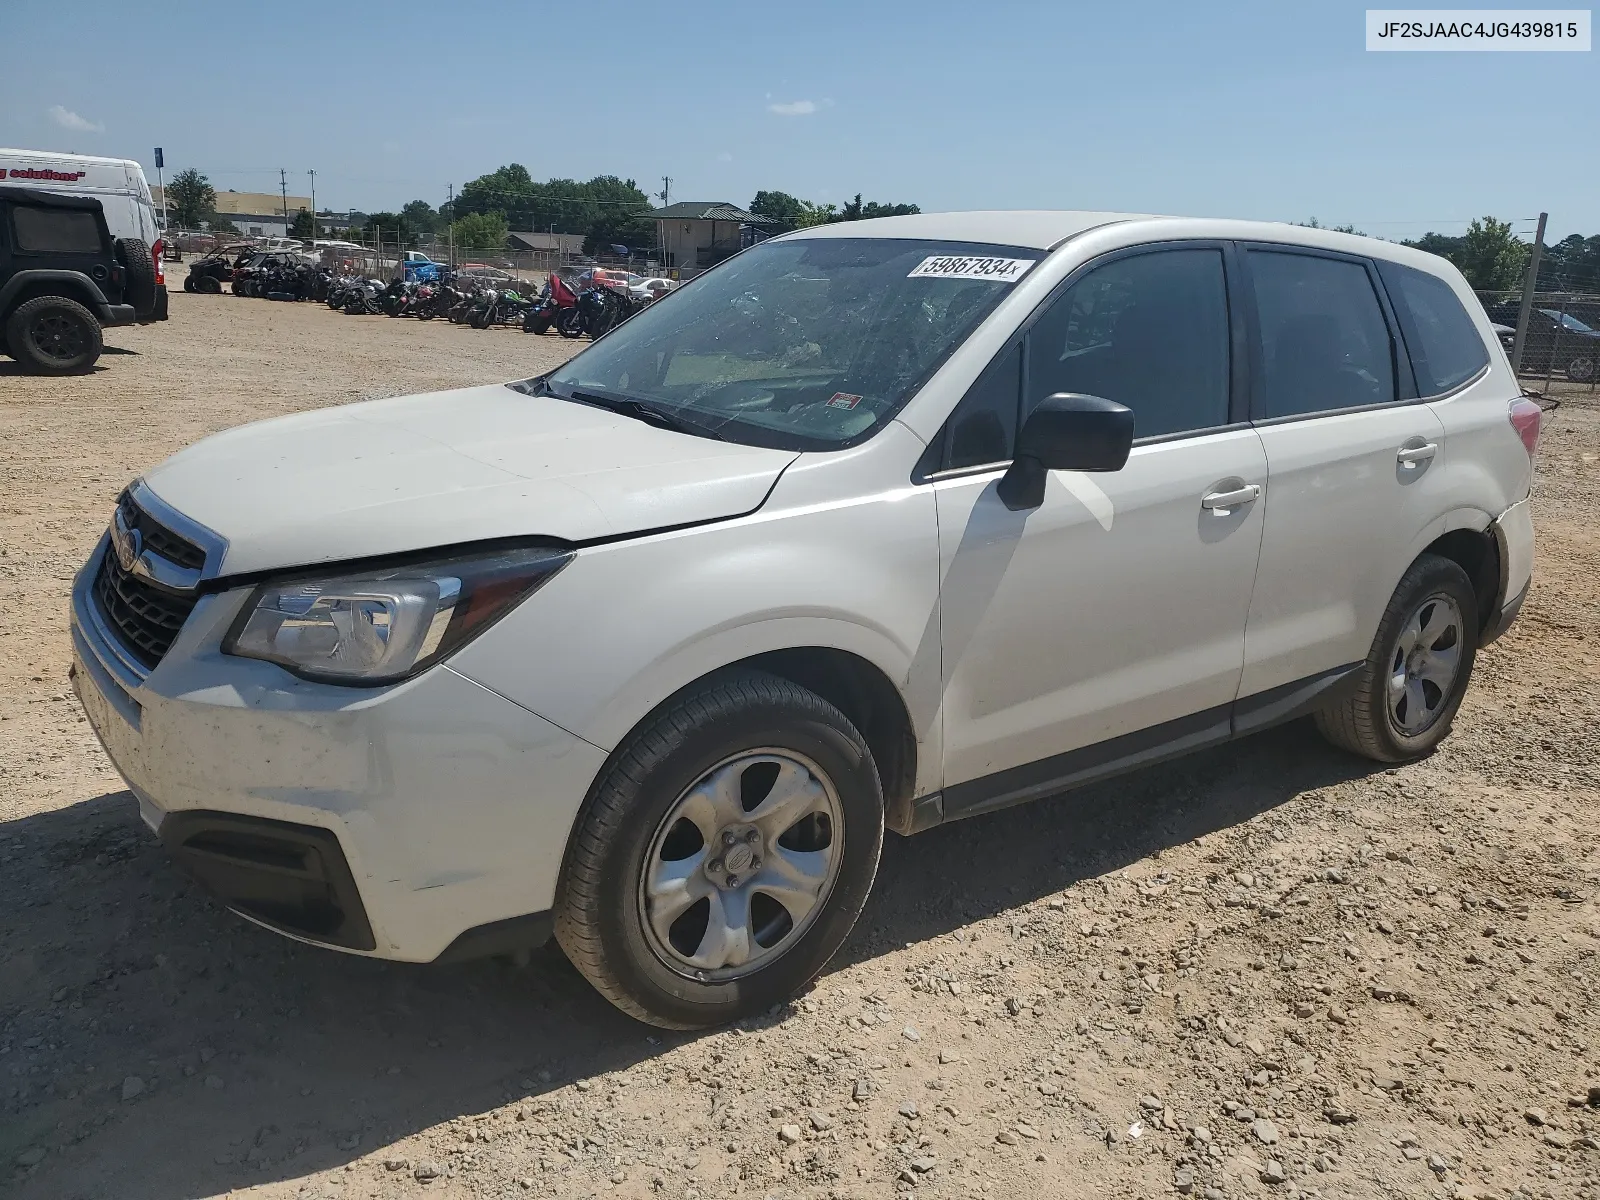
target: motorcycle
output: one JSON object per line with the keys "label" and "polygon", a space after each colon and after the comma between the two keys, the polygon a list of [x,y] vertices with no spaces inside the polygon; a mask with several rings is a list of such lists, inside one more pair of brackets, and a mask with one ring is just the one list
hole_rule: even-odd
{"label": "motorcycle", "polygon": [[527,333],[544,334],[559,321],[563,314],[575,311],[577,296],[566,282],[557,275],[551,275],[535,300],[529,307],[524,317],[522,328]]}
{"label": "motorcycle", "polygon": [[584,335],[596,340],[645,307],[645,302],[637,300],[621,289],[597,282],[580,294],[575,311],[577,315],[564,325],[558,323],[558,330],[565,336],[574,338]]}

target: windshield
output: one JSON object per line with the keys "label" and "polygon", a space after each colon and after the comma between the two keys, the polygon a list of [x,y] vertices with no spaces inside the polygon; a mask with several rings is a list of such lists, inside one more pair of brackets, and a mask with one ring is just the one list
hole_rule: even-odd
{"label": "windshield", "polygon": [[751,248],[651,305],[544,379],[545,386],[563,398],[583,392],[606,399],[642,401],[733,441],[793,450],[837,449],[861,441],[886,422],[1044,252],[1014,247],[942,241],[871,238],[817,238],[767,242]]}
{"label": "windshield", "polygon": [[1593,332],[1592,328],[1572,315],[1554,310],[1539,310],[1553,320],[1559,321],[1567,329],[1582,333]]}

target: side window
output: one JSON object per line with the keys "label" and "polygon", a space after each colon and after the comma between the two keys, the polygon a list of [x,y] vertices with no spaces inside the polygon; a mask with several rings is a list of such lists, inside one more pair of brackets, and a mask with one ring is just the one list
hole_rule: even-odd
{"label": "side window", "polygon": [[1019,342],[992,362],[963,398],[947,423],[945,433],[947,439],[942,462],[945,469],[969,467],[1006,461],[1011,458],[1017,429],[1021,376],[1021,346]]}
{"label": "side window", "polygon": [[1261,332],[1263,368],[1259,391],[1262,418],[1281,417],[1391,402],[1397,398],[1391,335],[1369,274],[1361,263],[1289,252],[1249,250],[1248,256]]}
{"label": "side window", "polygon": [[1481,336],[1451,286],[1444,280],[1422,271],[1385,261],[1378,266],[1394,305],[1399,310],[1409,352],[1420,392],[1427,397],[1450,391],[1475,376],[1490,360]]}
{"label": "side window", "polygon": [[1163,250],[1133,255],[1094,269],[1057,299],[1030,332],[1027,345],[1026,409],[1053,392],[1078,392],[1107,398],[1128,406],[1135,415],[1135,437],[1161,436],[1222,426],[1229,421],[1229,328],[1222,251],[1210,248]]}
{"label": "side window", "polygon": [[99,228],[93,213],[81,210],[17,205],[13,210],[17,250],[28,252],[71,253],[97,253],[100,248]]}

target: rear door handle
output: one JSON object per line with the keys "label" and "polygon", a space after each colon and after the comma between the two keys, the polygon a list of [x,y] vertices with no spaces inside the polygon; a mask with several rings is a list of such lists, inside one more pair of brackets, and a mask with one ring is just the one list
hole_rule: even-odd
{"label": "rear door handle", "polygon": [[1255,502],[1261,490],[1259,485],[1246,484],[1241,487],[1226,491],[1211,492],[1202,497],[1201,507],[1219,516],[1228,516],[1233,509]]}
{"label": "rear door handle", "polygon": [[1397,453],[1397,460],[1402,468],[1414,470],[1420,465],[1433,459],[1437,453],[1438,445],[1430,442],[1419,445],[1402,447]]}

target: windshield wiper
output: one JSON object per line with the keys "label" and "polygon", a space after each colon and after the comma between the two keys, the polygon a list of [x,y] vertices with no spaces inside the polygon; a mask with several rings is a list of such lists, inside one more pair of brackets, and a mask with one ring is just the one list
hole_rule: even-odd
{"label": "windshield wiper", "polygon": [[672,431],[691,435],[726,441],[726,437],[710,427],[684,418],[667,410],[634,398],[615,398],[577,390],[573,390],[567,398],[598,407]]}

